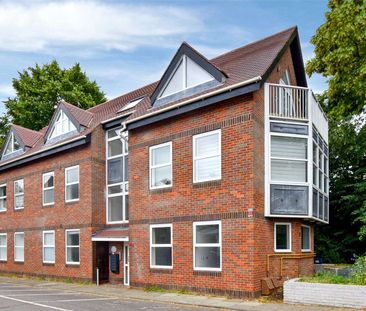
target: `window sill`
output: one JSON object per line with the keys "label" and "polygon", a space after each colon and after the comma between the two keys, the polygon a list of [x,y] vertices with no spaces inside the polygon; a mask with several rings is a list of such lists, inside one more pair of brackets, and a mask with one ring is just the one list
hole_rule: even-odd
{"label": "window sill", "polygon": [[55,266],[55,263],[49,263],[43,262],[42,265],[45,266]]}
{"label": "window sill", "polygon": [[280,253],[278,254],[284,253],[285,254],[292,253],[292,250],[275,250],[275,253]]}
{"label": "window sill", "polygon": [[0,210],[0,213],[4,213],[8,210]]}
{"label": "window sill", "polygon": [[24,208],[19,209],[21,208],[15,209],[14,207],[14,212],[19,212],[24,211]]}
{"label": "window sill", "polygon": [[193,188],[199,188],[212,187],[216,187],[221,185],[221,179],[219,180],[204,181],[200,182],[193,182]]}
{"label": "window sill", "polygon": [[14,261],[14,264],[23,265],[24,265],[24,261]]}
{"label": "window sill", "polygon": [[0,260],[0,263],[7,263],[7,260]]}
{"label": "window sill", "polygon": [[51,204],[42,205],[42,208],[53,208],[55,204],[53,203]]}
{"label": "window sill", "polygon": [[68,205],[72,205],[77,204],[81,201],[79,200],[74,200],[72,201],[65,201],[65,205],[67,206]]}
{"label": "window sill", "polygon": [[222,275],[222,271],[212,271],[198,270],[194,270],[193,273],[193,275],[198,276],[208,276],[221,277]]}
{"label": "window sill", "polygon": [[74,263],[76,264],[71,263],[67,263],[66,262],[65,267],[80,268],[80,263]]}
{"label": "window sill", "polygon": [[156,268],[151,267],[150,269],[150,273],[154,273],[167,274],[171,274],[173,273],[173,269],[172,267],[166,268],[160,268],[154,267]]}
{"label": "window sill", "polygon": [[159,194],[163,193],[172,192],[172,189],[174,188],[170,187],[163,187],[165,188],[161,188],[149,189],[149,193],[152,194]]}

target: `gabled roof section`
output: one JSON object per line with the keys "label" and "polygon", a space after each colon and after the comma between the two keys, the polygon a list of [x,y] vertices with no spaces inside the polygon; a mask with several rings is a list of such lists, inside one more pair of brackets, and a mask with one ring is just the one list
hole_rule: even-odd
{"label": "gabled roof section", "polygon": [[34,146],[43,136],[44,135],[40,132],[36,131],[16,125],[13,124],[12,127],[24,145],[25,146],[30,148]]}
{"label": "gabled roof section", "polygon": [[[178,79],[175,76],[183,74],[187,70],[188,66],[192,66],[192,70],[195,70],[204,80],[202,84],[209,84],[210,80],[214,81],[217,83],[212,83],[205,88],[201,88],[194,90],[192,86],[187,86],[182,89],[182,91],[189,89],[191,89],[190,95],[198,92],[204,89],[211,88],[219,84],[223,83],[226,77],[226,74],[213,64],[206,58],[184,41],[175,54],[172,60],[167,68],[150,98],[153,105],[159,104],[159,98],[169,86],[170,83],[174,83],[174,79]],[[175,96],[175,97],[162,101],[163,104],[180,97]],[[212,80],[208,78],[212,76]],[[167,97],[171,97],[168,93]],[[204,78],[206,74],[207,79]]]}
{"label": "gabled roof section", "polygon": [[[74,136],[79,133],[86,128],[88,128],[93,118],[93,114],[90,112],[77,107],[68,103],[64,101],[61,101],[58,106],[53,116],[45,133],[45,141],[51,142],[62,140],[68,137]],[[55,130],[55,126],[61,113],[62,117],[66,118],[70,121],[69,130],[61,134],[54,137],[53,132]]]}

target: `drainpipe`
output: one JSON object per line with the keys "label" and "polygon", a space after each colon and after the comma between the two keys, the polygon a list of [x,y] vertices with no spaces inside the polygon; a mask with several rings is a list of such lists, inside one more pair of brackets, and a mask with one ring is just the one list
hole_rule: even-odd
{"label": "drainpipe", "polygon": [[121,139],[125,140],[126,143],[128,139],[124,134],[123,136],[123,133],[126,129],[127,127],[125,122],[121,123],[121,125],[122,127],[119,134],[121,138]]}

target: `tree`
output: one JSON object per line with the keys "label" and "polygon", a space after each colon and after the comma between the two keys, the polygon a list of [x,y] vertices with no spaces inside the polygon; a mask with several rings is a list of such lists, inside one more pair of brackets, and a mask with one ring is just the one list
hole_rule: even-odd
{"label": "tree", "polygon": [[325,23],[319,27],[311,41],[315,47],[315,57],[308,62],[306,68],[308,74],[318,73],[328,78],[328,88],[319,98],[330,119],[329,143],[330,147],[330,225],[318,227],[316,250],[330,261],[337,262],[348,260],[353,253],[360,254],[366,252],[366,124],[361,112],[365,112],[366,90],[366,0],[329,0]]}
{"label": "tree", "polygon": [[106,101],[105,95],[100,89],[95,81],[91,81],[81,69],[80,65],[76,64],[69,69],[61,69],[56,60],[42,66],[36,64],[34,68],[30,67],[22,72],[19,72],[19,79],[13,79],[13,86],[16,92],[16,96],[5,101],[6,116],[12,123],[35,130],[39,130],[48,124],[53,114],[55,105],[62,99],[81,108],[86,109],[103,102]]}
{"label": "tree", "polygon": [[330,11],[326,13],[326,22],[317,29],[315,36],[311,39],[311,43],[315,46],[315,57],[307,63],[306,70],[310,77],[314,73],[319,73],[329,78],[329,87],[326,92],[329,100],[329,113],[338,118],[352,117],[352,115],[361,113],[364,108],[366,100],[366,0],[330,0],[328,6]]}

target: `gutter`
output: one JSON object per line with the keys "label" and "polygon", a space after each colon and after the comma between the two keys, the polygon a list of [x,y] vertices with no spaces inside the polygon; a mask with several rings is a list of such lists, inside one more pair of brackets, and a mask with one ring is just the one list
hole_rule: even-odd
{"label": "gutter", "polygon": [[258,82],[262,80],[262,76],[259,76],[252,78],[220,89],[207,93],[201,95],[187,100],[161,109],[156,110],[151,112],[127,121],[122,124],[126,125],[144,119],[148,117],[162,113],[191,103],[194,102],[205,99],[224,92],[229,91],[229,92],[237,88],[250,84]]}

